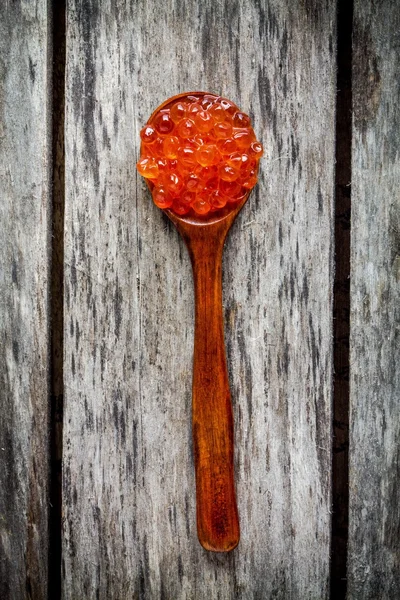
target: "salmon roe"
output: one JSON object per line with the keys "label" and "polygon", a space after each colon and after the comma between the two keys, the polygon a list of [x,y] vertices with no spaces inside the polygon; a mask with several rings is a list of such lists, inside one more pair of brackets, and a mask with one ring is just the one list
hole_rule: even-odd
{"label": "salmon roe", "polygon": [[146,124],[140,132],[141,142],[141,155],[137,167],[138,172],[150,182],[154,203],[161,209],[169,209],[179,215],[194,214],[204,216],[226,208],[233,209],[257,183],[258,162],[263,153],[262,145],[256,138],[248,116],[229,100],[211,94],[201,95],[192,94],[185,97],[179,97],[156,114],[152,122]]}

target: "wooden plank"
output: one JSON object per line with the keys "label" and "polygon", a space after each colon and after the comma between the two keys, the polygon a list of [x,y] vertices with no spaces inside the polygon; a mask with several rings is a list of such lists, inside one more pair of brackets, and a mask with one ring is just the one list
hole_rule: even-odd
{"label": "wooden plank", "polygon": [[350,492],[348,583],[348,599],[374,599],[387,600],[400,597],[400,505],[399,488],[400,466],[400,409],[399,327],[400,287],[400,205],[398,192],[400,173],[400,94],[399,83],[400,61],[400,7],[397,2],[387,0],[381,3],[356,1],[354,21],[353,103],[354,107],[352,177],[351,333]]}
{"label": "wooden plank", "polygon": [[0,21],[0,190],[1,231],[0,242],[0,493],[0,598],[5,599],[41,599],[47,596],[48,514],[48,372],[49,339],[48,332],[49,230],[50,208],[49,179],[50,152],[49,115],[49,26],[46,0],[38,0],[31,2],[2,2]]}
{"label": "wooden plank", "polygon": [[[335,49],[335,3],[274,1],[268,2],[138,2],[128,6],[122,1],[100,3],[71,0],[68,14],[66,115],[66,262],[64,484],[64,598],[327,598],[328,591],[330,527],[330,456],[332,364],[332,203],[334,160]],[[225,248],[224,295],[228,357],[235,415],[236,477],[242,536],[238,548],[226,556],[204,552],[196,538],[194,477],[190,425],[193,336],[193,297],[191,268],[184,244],[163,214],[153,206],[145,184],[134,171],[139,149],[139,130],[155,107],[176,93],[195,89],[222,93],[251,113],[256,131],[266,147],[259,184],[236,223]]]}

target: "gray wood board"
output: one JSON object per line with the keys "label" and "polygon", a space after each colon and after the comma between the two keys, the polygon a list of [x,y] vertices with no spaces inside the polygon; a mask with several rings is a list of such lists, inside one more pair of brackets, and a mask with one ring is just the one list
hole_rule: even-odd
{"label": "gray wood board", "polygon": [[[332,361],[332,234],[334,151],[336,3],[332,2],[154,2],[87,2],[70,0],[68,16],[66,113],[65,364],[63,587],[64,598],[303,598],[324,599],[328,593],[330,526],[330,464]],[[184,244],[166,217],[153,205],[145,184],[135,171],[139,148],[139,130],[156,106],[175,93],[199,88],[226,95],[251,114],[256,132],[265,145],[259,184],[239,217],[225,246],[224,287],[225,330],[235,417],[235,463],[242,538],[239,547],[227,556],[204,552],[196,539],[194,474],[191,440],[191,381],[194,313],[191,268]]]}
{"label": "gray wood board", "polygon": [[0,11],[0,267],[0,577],[0,597],[5,600],[42,599],[47,595],[48,511],[48,275],[50,199],[49,192],[50,136],[48,124],[49,112],[49,29],[46,0],[2,3]]}
{"label": "gray wood board", "polygon": [[400,408],[399,326],[400,318],[400,211],[399,192],[400,170],[400,92],[399,83],[400,61],[400,6],[396,1],[366,2],[357,1],[355,5],[354,34],[353,102],[354,106],[352,176],[351,333],[351,363],[350,502],[350,520],[348,574],[349,599],[386,600],[400,597]]}

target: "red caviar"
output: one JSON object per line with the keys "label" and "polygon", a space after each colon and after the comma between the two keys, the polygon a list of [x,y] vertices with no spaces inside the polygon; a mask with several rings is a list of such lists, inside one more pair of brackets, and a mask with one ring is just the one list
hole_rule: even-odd
{"label": "red caviar", "polygon": [[159,112],[141,131],[141,155],[137,167],[140,174],[149,180],[154,202],[161,209],[169,209],[179,215],[192,213],[202,216],[221,210],[233,209],[257,182],[258,162],[263,152],[262,144],[257,141],[248,116],[244,113],[232,102],[224,98],[208,94],[191,94],[185,97],[178,97]]}

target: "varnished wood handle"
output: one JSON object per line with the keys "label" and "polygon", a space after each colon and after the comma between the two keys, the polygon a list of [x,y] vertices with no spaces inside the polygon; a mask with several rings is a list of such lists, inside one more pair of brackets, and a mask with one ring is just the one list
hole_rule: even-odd
{"label": "varnished wood handle", "polygon": [[222,283],[221,278],[223,245],[226,231],[212,239],[203,239],[201,229],[196,236],[186,240],[191,257],[194,277],[196,314],[193,377],[193,433],[196,479],[197,513],[197,526],[199,541],[205,549],[220,552],[232,550],[238,544],[240,536],[238,514],[235,493],[233,463],[233,419],[225,352],[222,306]]}

